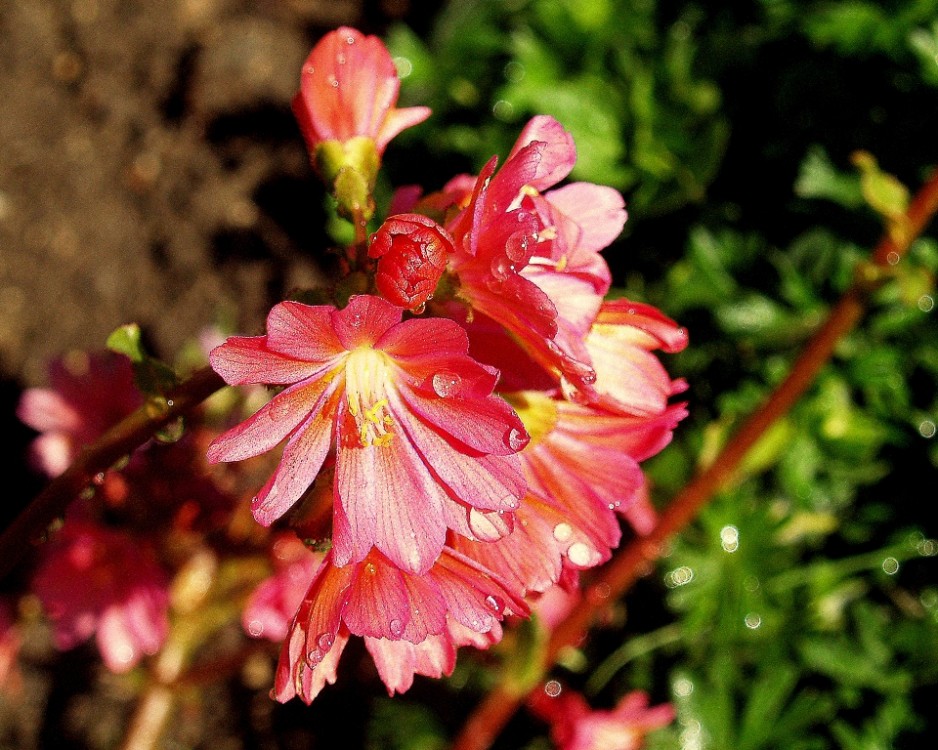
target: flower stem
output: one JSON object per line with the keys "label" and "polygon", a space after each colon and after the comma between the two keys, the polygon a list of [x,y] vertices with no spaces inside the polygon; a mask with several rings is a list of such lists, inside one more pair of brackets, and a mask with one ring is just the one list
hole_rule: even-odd
{"label": "flower stem", "polygon": [[[554,664],[561,650],[578,644],[598,614],[611,601],[622,596],[638,578],[650,571],[652,563],[660,556],[668,539],[688,525],[711,499],[732,480],[737,469],[751,448],[777,420],[783,417],[806,391],[829,360],[838,342],[856,325],[864,311],[869,290],[883,277],[882,270],[898,263],[938,210],[938,170],[934,170],[916,195],[900,223],[901,231],[887,231],[873,251],[871,261],[860,269],[856,279],[834,307],[793,365],[787,377],[726,444],[714,461],[694,478],[672,499],[649,534],[634,541],[622,549],[602,568],[584,593],[582,606],[575,609],[555,628],[547,647],[545,670]],[[510,693],[504,677],[473,711],[452,746],[452,750],[487,750],[528,696]]]}
{"label": "flower stem", "polygon": [[112,427],[94,443],[83,448],[75,460],[64,473],[53,479],[39,495],[35,497],[0,535],[0,579],[10,572],[31,546],[43,537],[48,526],[65,512],[68,505],[92,484],[95,476],[105,471],[144,443],[163,427],[187,412],[224,386],[224,381],[209,366],[196,372],[167,395],[164,408],[155,411],[151,405],[145,405]]}

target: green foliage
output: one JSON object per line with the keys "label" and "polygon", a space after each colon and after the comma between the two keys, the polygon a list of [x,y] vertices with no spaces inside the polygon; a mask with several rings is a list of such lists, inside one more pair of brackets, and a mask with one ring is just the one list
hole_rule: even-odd
{"label": "green foliage", "polygon": [[[645,233],[637,252],[628,239],[606,257],[642,262],[641,275],[616,270],[617,293],[654,303],[689,329],[692,346],[666,363],[670,372],[688,379],[690,418],[680,427],[671,446],[647,465],[656,496],[662,503],[714,457],[784,376],[838,298],[868,268],[869,253],[882,232],[898,232],[909,194],[938,156],[931,134],[938,125],[938,1],[769,0],[745,6],[694,3],[675,6],[638,0],[472,0],[447,4],[424,41],[401,25],[391,35],[392,52],[406,62],[405,95],[433,107],[437,126],[430,150],[450,173],[453,159],[471,171],[494,153],[506,154],[526,117],[544,112],[556,115],[574,134],[580,155],[574,178],[611,184],[626,193],[634,236]],[[934,739],[933,707],[938,681],[938,544],[928,520],[938,459],[938,327],[934,325],[938,247],[933,230],[898,264],[874,275],[868,294],[869,312],[799,403],[760,441],[726,489],[673,544],[654,585],[643,586],[628,599],[629,618],[567,665],[598,706],[633,688],[651,689],[678,707],[678,722],[649,738],[648,747],[789,750],[922,747],[919,737]]]}
{"label": "green foliage", "polygon": [[[630,190],[632,210],[658,214],[704,198],[706,187],[716,174],[728,133],[726,118],[720,113],[721,96],[717,87],[694,69],[698,53],[694,32],[704,17],[694,6],[663,25],[654,4],[640,0],[610,0],[587,3],[547,0],[512,2],[477,0],[450,4],[438,18],[426,44],[402,26],[395,29],[388,40],[393,54],[406,61],[408,97],[430,104],[437,120],[433,150],[465,154],[476,167],[494,153],[506,154],[520,125],[534,114],[552,114],[574,134],[579,156],[573,177]],[[494,114],[497,123],[477,127],[478,113]]]}

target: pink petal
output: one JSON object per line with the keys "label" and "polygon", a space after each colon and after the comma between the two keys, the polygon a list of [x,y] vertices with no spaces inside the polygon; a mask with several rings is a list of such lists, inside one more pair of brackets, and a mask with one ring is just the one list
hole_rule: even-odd
{"label": "pink petal", "polygon": [[458,552],[448,549],[434,569],[433,576],[445,600],[450,616],[457,622],[478,633],[485,633],[491,630],[502,617],[510,613],[526,617],[529,611],[520,594],[511,590],[508,584]]}
{"label": "pink petal", "polygon": [[508,404],[498,397],[489,397],[485,399],[429,398],[416,391],[402,388],[400,394],[408,409],[441,432],[470,448],[482,453],[505,456],[518,452],[527,444],[528,436],[521,421]]}
{"label": "pink petal", "polygon": [[485,457],[469,456],[455,449],[443,437],[416,419],[410,419],[401,423],[425,462],[453,496],[467,505],[485,510],[502,511],[516,509],[526,489],[526,484],[520,469],[520,461],[515,457]]}
{"label": "pink petal", "polygon": [[581,231],[579,238],[579,247],[592,251],[599,251],[606,247],[620,235],[627,218],[624,201],[620,193],[612,188],[588,183],[576,182],[548,192],[544,197],[565,216],[577,224]]}
{"label": "pink petal", "polygon": [[285,447],[279,464],[274,473],[252,502],[252,511],[256,520],[264,526],[269,526],[293,506],[313,483],[333,443],[334,431],[333,409],[321,407],[335,389],[334,385],[316,405],[307,419],[292,436]]}
{"label": "pink petal", "polygon": [[357,566],[358,573],[343,614],[343,619],[351,633],[362,636],[419,642],[432,634],[438,634],[444,630],[446,610],[441,596],[428,579],[403,573],[378,555],[373,554],[363,563]]}
{"label": "pink petal", "polygon": [[301,382],[281,392],[251,417],[214,439],[210,445],[206,455],[209,463],[217,463],[223,461],[236,461],[259,455],[276,446],[314,412],[318,411],[337,386],[336,380],[330,384],[323,379],[310,382]]}
{"label": "pink petal", "polygon": [[390,140],[406,129],[422,122],[430,116],[431,108],[423,106],[417,106],[408,108],[394,109],[389,112],[375,139],[379,152],[383,152]]}
{"label": "pink petal", "polygon": [[58,393],[52,389],[40,388],[29,388],[24,391],[17,407],[17,417],[28,426],[40,432],[58,431],[65,432],[76,432],[81,428],[82,418],[75,408]]}
{"label": "pink petal", "polygon": [[291,384],[307,379],[325,371],[323,363],[303,361],[269,350],[266,344],[267,336],[258,337],[232,337],[210,353],[210,362],[213,368],[230,385],[258,384],[281,385]]}
{"label": "pink petal", "polygon": [[352,297],[345,309],[331,313],[332,325],[342,346],[351,351],[360,346],[373,346],[388,329],[400,322],[403,310],[380,298],[372,295],[358,295]]}
{"label": "pink petal", "polygon": [[390,695],[406,692],[412,685],[415,674],[436,678],[451,674],[456,662],[456,649],[448,636],[431,636],[419,644],[413,644],[406,641],[392,641],[383,639],[365,638],[365,644]]}
{"label": "pink petal", "polygon": [[549,116],[539,115],[531,119],[523,129],[506,161],[506,166],[522,150],[531,143],[543,142],[546,146],[541,153],[535,173],[526,181],[540,192],[556,184],[567,176],[575,165],[576,152],[572,137],[557,120]]}
{"label": "pink petal", "polygon": [[361,447],[357,435],[345,439],[345,407],[340,410],[336,478],[337,497],[335,506],[333,539],[335,559],[340,565],[363,559],[373,545],[379,549],[399,568],[423,574],[436,560],[444,543],[446,528],[442,509],[447,497],[403,434],[398,431],[387,445]]}
{"label": "pink petal", "polygon": [[271,351],[291,358],[308,362],[329,362],[346,352],[332,328],[331,314],[336,308],[326,305],[312,306],[292,301],[286,301],[273,306],[267,318],[267,346]]}

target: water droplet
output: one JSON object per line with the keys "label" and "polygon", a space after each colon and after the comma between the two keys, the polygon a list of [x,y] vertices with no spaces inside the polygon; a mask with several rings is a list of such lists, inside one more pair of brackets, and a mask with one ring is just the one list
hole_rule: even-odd
{"label": "water droplet", "polygon": [[893,575],[897,573],[900,566],[898,560],[893,557],[887,557],[883,560],[882,567],[883,571],[888,575]]}
{"label": "water droplet", "polygon": [[739,546],[739,533],[737,527],[731,525],[727,525],[722,528],[720,533],[721,545],[724,551],[731,553],[735,552]]}
{"label": "water droplet", "polygon": [[376,566],[370,562],[366,564],[364,569],[367,574],[372,575],[376,575]]}
{"label": "water droplet", "polygon": [[311,75],[315,73],[315,67],[311,65],[306,65],[304,68],[304,73],[308,74],[306,75]]}
{"label": "water droplet", "polygon": [[315,648],[307,653],[306,658],[307,664],[311,667],[317,666],[323,659],[325,655],[321,649]]}
{"label": "water droplet", "polygon": [[258,638],[262,636],[264,631],[264,624],[260,620],[254,619],[249,622],[248,627],[248,633],[253,637]]}
{"label": "water droplet", "polygon": [[100,472],[95,474],[92,480],[94,484],[98,485],[102,485],[105,480],[105,472]]}
{"label": "water droplet", "polygon": [[334,642],[334,637],[331,633],[325,632],[320,635],[317,640],[318,649],[321,649],[324,654],[330,650]]}
{"label": "water droplet", "polygon": [[896,251],[892,251],[887,254],[887,261],[889,265],[894,266],[898,264],[900,260],[900,256]]}
{"label": "water droplet", "polygon": [[921,296],[918,300],[917,304],[919,309],[923,312],[929,312],[934,309],[935,304],[934,299],[931,295],[926,294]]}
{"label": "water droplet", "polygon": [[934,422],[930,420],[923,420],[919,426],[919,432],[922,437],[929,439],[935,436],[936,432],[936,426]]}
{"label": "water droplet", "polygon": [[555,698],[561,694],[562,690],[562,686],[560,682],[556,680],[549,680],[544,687],[544,692],[548,697]]}
{"label": "water droplet", "polygon": [[598,560],[599,555],[584,543],[578,542],[570,546],[567,553],[570,562],[577,566],[586,567],[595,564]]}
{"label": "water droplet", "polygon": [[493,274],[497,279],[502,280],[506,279],[510,274],[515,272],[515,266],[507,256],[499,255],[491,262],[491,270]]}
{"label": "water droplet", "polygon": [[398,619],[392,619],[389,624],[390,632],[393,638],[399,638],[402,634],[404,630],[403,623]]}
{"label": "water droplet", "polygon": [[747,613],[744,618],[744,622],[746,627],[751,630],[754,630],[760,627],[762,623],[762,620],[760,615],[756,613]]}
{"label": "water droplet", "polygon": [[485,600],[486,604],[498,614],[500,615],[503,611],[505,606],[505,602],[501,599],[493,595],[489,595]]}
{"label": "water droplet", "polygon": [[341,53],[337,55],[336,60],[339,65],[343,65],[345,64],[347,59],[345,54]]}
{"label": "water droplet", "polygon": [[529,438],[525,432],[516,428],[512,428],[507,435],[507,445],[514,451],[519,451],[527,445]]}
{"label": "water droplet", "polygon": [[673,681],[673,690],[676,696],[685,698],[691,695],[694,690],[694,683],[689,679],[685,677],[679,677]]}
{"label": "water droplet", "polygon": [[458,375],[442,372],[434,375],[432,379],[432,386],[435,393],[443,399],[453,394],[455,390],[459,387],[461,380]]}
{"label": "water droplet", "polygon": [[553,537],[559,542],[563,543],[569,540],[573,534],[573,529],[568,523],[560,523],[555,526],[553,530]]}
{"label": "water droplet", "polygon": [[692,581],[694,577],[694,573],[693,569],[687,566],[680,566],[667,574],[665,577],[665,583],[670,588],[674,588],[682,586]]}
{"label": "water droplet", "polygon": [[[422,302],[413,308],[412,312],[416,315],[422,315],[426,310],[426,303]],[[432,299],[432,294],[431,297]]]}
{"label": "water droplet", "polygon": [[348,45],[353,45],[355,42],[355,37],[351,35],[348,35],[345,40]]}

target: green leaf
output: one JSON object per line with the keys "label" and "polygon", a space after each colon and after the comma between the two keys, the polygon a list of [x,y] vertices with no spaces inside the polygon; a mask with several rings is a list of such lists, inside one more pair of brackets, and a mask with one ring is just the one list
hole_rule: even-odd
{"label": "green leaf", "polygon": [[135,364],[142,363],[146,357],[143,347],[141,330],[138,324],[133,323],[120,326],[109,335],[106,341],[106,345],[111,351],[126,356]]}

